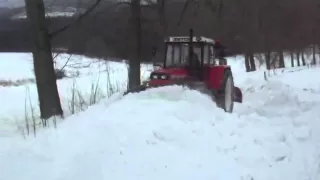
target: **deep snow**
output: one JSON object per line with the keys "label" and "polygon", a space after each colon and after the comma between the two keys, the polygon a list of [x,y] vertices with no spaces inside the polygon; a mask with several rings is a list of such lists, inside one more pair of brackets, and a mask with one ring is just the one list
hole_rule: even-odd
{"label": "deep snow", "polygon": [[[69,78],[57,81],[60,98],[65,115],[68,116],[73,112],[77,113],[86,109],[91,103],[94,92],[92,91],[97,89],[96,101],[109,96],[114,91],[120,91],[125,89],[127,84],[127,65],[120,62],[109,62],[102,60],[89,58],[77,55],[59,54],[55,59],[55,67],[60,70],[63,66]],[[0,109],[0,136],[10,136],[13,134],[26,134],[26,118],[30,123],[34,115],[38,123],[40,121],[39,114],[37,91],[34,81],[35,77],[33,72],[32,53],[0,53],[0,103],[2,105]],[[257,67],[260,71],[254,73],[245,73],[244,59],[242,55],[228,58],[228,62],[232,67],[233,73],[236,74],[235,84],[241,87],[249,82],[243,82],[253,76],[263,81],[263,75],[261,71],[265,69],[265,66],[256,61]],[[146,79],[153,68],[149,65],[143,64],[141,67],[142,75],[142,79]],[[21,86],[2,87],[1,82],[17,82]],[[290,63],[290,59],[286,57],[286,63],[288,67]],[[282,70],[278,69],[276,74],[280,74]],[[293,69],[303,69],[306,67],[298,67]],[[293,68],[284,69],[289,72]],[[272,71],[270,75],[274,76]]]}
{"label": "deep snow", "polygon": [[[315,180],[319,179],[320,146],[320,109],[320,80],[310,77],[319,75],[319,67],[285,74],[270,78],[268,82],[260,80],[260,76],[242,77],[244,96],[245,100],[243,104],[237,104],[233,114],[226,114],[220,109],[207,97],[195,91],[191,91],[178,86],[150,90],[137,94],[132,94],[122,98],[117,94],[91,107],[86,111],[70,117],[60,124],[58,129],[43,129],[35,138],[29,137],[26,141],[19,138],[0,138],[0,180],[37,179],[55,180],[120,179],[172,179],[176,180],[213,179],[238,179],[281,180],[286,179],[297,180],[306,179]],[[308,74],[310,78],[303,78]]]}
{"label": "deep snow", "polygon": [[[226,114],[220,109],[205,95],[177,86],[149,90],[138,94],[131,94],[125,97],[115,94],[109,99],[104,99],[97,104],[89,107],[86,111],[70,116],[58,125],[58,129],[50,128],[38,130],[36,138],[30,136],[25,140],[20,136],[0,136],[0,180],[18,180],[22,179],[31,180],[66,180],[75,179],[79,180],[130,179],[148,180],[153,179],[192,180],[196,179],[207,180],[215,179],[246,180],[299,180],[303,179],[316,180],[320,179],[320,131],[320,81],[319,77],[320,68],[315,67],[309,70],[305,67],[281,70],[277,70],[275,75],[268,77],[268,81],[264,80],[263,71],[244,73],[242,64],[237,61],[231,66],[235,69],[235,82],[242,90],[244,94],[244,104],[236,104],[234,114]],[[79,78],[79,87],[88,88],[83,78],[93,78],[93,74],[83,76]],[[11,93],[15,91],[5,86],[2,90]],[[1,101],[5,96],[0,93]],[[10,98],[7,93],[8,107]],[[24,92],[16,92],[16,96]],[[72,82],[64,81],[67,85]],[[68,94],[62,90],[61,94]]]}

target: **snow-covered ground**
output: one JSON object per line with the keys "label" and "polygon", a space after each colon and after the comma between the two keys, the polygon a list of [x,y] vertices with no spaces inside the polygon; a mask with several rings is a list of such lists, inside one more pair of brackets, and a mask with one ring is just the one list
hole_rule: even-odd
{"label": "snow-covered ground", "polygon": [[[102,61],[99,59],[93,59],[77,55],[59,54],[57,57],[54,53],[55,61],[55,68],[60,69],[63,67],[66,72],[67,76],[72,77],[57,81],[62,105],[66,116],[85,110],[89,106],[97,102],[103,98],[108,97],[113,93],[119,91],[124,90],[127,84],[127,66],[123,63]],[[39,114],[37,91],[34,81],[34,76],[32,60],[32,54],[28,53],[0,53],[0,104],[2,105],[0,109],[0,136],[10,136],[16,132],[25,133],[26,121],[30,123],[34,117],[38,121]],[[241,87],[244,83],[243,80],[249,79],[252,74],[244,73],[245,69],[243,56],[237,56],[228,58],[228,62],[232,67],[234,74],[237,74],[235,84]],[[142,79],[146,79],[153,68],[149,65],[142,65]],[[256,61],[257,67],[260,70],[264,70],[266,66]],[[262,78],[264,73],[258,71],[256,76]],[[286,64],[290,67],[290,60],[286,57]],[[306,67],[297,67],[299,69]],[[281,71],[280,68],[277,72]]]}
{"label": "snow-covered ground", "polygon": [[[73,179],[82,180],[93,179],[97,180],[112,179],[134,179],[145,180],[154,179],[191,180],[198,179],[207,180],[211,179],[254,180],[299,180],[303,179],[316,180],[320,179],[320,80],[320,68],[291,68],[277,71],[265,80],[263,70],[250,73],[244,73],[243,63],[240,56],[229,60],[234,72],[235,83],[243,90],[244,102],[236,105],[233,114],[226,114],[220,109],[205,95],[177,86],[149,90],[138,94],[133,94],[123,97],[116,93],[108,99],[104,99],[97,104],[90,106],[87,110],[68,117],[58,125],[57,129],[51,128],[39,129],[35,138],[30,136],[25,139],[21,136],[0,136],[0,180],[40,179],[53,180],[66,180]],[[20,87],[0,87],[1,116],[6,115],[10,118],[2,109],[14,114],[8,106],[15,102],[16,113],[20,106],[24,107],[25,89]],[[100,75],[106,72],[92,73],[88,69],[80,72],[80,76],[76,79],[79,88],[89,92],[93,79],[99,75],[101,80],[107,84],[106,76]],[[69,96],[66,86],[70,87],[72,79],[58,81],[62,102]],[[112,71],[114,80],[125,83],[125,78],[121,79],[119,75],[125,68]],[[123,66],[112,65],[111,69]],[[3,108],[2,102],[7,103]]]}
{"label": "snow-covered ground", "polygon": [[250,180],[254,179],[265,180],[281,180],[285,179],[298,180],[304,179],[313,180],[319,179],[320,147],[320,85],[320,78],[309,78],[319,76],[320,68],[314,68],[274,76],[265,81],[255,73],[251,76],[235,76],[236,80],[243,78],[241,87],[244,93],[244,103],[236,106],[234,114],[226,114],[220,109],[207,97],[197,92],[179,87],[162,88],[150,90],[137,94],[132,94],[120,99],[117,94],[90,107],[87,111],[71,116],[59,125],[57,129],[44,129],[39,131],[36,138],[30,137],[25,140],[19,137],[9,138],[0,138],[0,180],[32,179],[61,180],[75,179],[80,180],[93,179],[97,180],[110,179],[134,179],[145,180],[154,179],[191,180],[198,179],[207,180],[215,179]]}
{"label": "snow-covered ground", "polygon": [[[68,76],[74,77],[92,75],[96,75],[102,72],[106,72],[107,70],[112,71],[111,74],[122,71],[127,68],[125,64],[116,62],[104,61],[100,59],[96,59],[84,57],[79,55],[59,54],[53,54],[54,59],[56,68],[59,69],[63,68]],[[31,53],[0,53],[0,81],[11,81],[13,82],[18,81],[22,81],[28,79],[35,79],[33,68],[32,55]],[[150,69],[150,66],[145,65],[142,67],[143,72]],[[124,73],[128,70],[125,70],[124,72]]]}
{"label": "snow-covered ground", "polygon": [[[115,92],[120,91],[125,89],[127,85],[127,74],[128,70],[126,64],[119,62],[109,62],[96,59],[87,58],[82,56],[64,54],[60,54],[56,59],[56,68],[61,69],[63,66],[66,74],[73,78],[67,78],[57,81],[58,88],[62,105],[66,116],[79,112],[85,109],[90,105],[110,95]],[[33,82],[35,77],[33,72],[32,55],[25,53],[0,53],[0,132],[0,136],[10,136],[18,131],[20,134],[25,127],[26,118],[31,122],[32,116],[39,117],[38,98],[36,86]],[[146,79],[153,68],[146,64],[141,66],[142,72],[142,79]],[[1,82],[25,82],[18,86],[2,86]]]}

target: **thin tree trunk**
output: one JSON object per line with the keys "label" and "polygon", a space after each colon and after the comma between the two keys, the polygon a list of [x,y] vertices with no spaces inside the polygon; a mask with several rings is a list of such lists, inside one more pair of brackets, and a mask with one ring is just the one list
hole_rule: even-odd
{"label": "thin tree trunk", "polygon": [[298,50],[296,53],[297,62],[297,66],[300,66],[300,54]]}
{"label": "thin tree trunk", "polygon": [[218,0],[216,7],[216,27],[215,25],[216,29],[216,34],[217,32],[216,36],[219,37],[221,36],[222,31],[221,26],[222,28],[221,24],[222,10],[223,3],[222,0]]}
{"label": "thin tree trunk", "polygon": [[47,119],[51,117],[56,115],[63,116],[63,112],[61,106],[56,82],[56,78],[53,61],[50,42],[49,37],[47,23],[45,17],[45,10],[43,0],[25,0],[27,16],[29,20],[32,34],[33,36],[33,56],[34,68],[39,99],[40,109],[42,119]]}
{"label": "thin tree trunk", "polygon": [[320,61],[320,45],[318,43],[317,47],[318,45],[318,55]]}
{"label": "thin tree trunk", "polygon": [[304,66],[306,66],[306,62],[304,57],[304,53],[302,52],[301,51],[302,64]]}
{"label": "thin tree trunk", "polygon": [[166,36],[167,34],[168,27],[165,14],[166,14],[165,11],[165,0],[157,0],[158,8],[158,15],[160,19],[160,24],[162,25],[163,29],[163,35]]}
{"label": "thin tree trunk", "polygon": [[265,54],[266,64],[267,70],[270,70],[271,68],[271,53],[270,52],[266,52]]}
{"label": "thin tree trunk", "polygon": [[250,65],[250,69],[251,67],[250,71],[256,71],[256,67],[253,53],[251,52],[250,51],[249,57]]}
{"label": "thin tree trunk", "polygon": [[281,49],[278,53],[279,59],[279,68],[284,68],[285,66],[284,62],[284,58],[282,50]]}
{"label": "thin tree trunk", "polygon": [[140,75],[140,66],[141,50],[142,46],[141,41],[141,9],[140,0],[132,0],[131,3],[131,8],[133,21],[132,22],[132,27],[134,27],[134,39],[135,44],[134,49],[135,47],[135,53],[134,58],[129,61],[129,74],[128,72],[129,77],[128,88],[131,89],[136,87],[140,85],[141,84]]}
{"label": "thin tree trunk", "polygon": [[292,52],[290,52],[291,62],[291,67],[294,67],[294,56]]}
{"label": "thin tree trunk", "polygon": [[246,72],[250,72],[251,70],[249,58],[249,54],[247,52],[245,55],[245,62]]}
{"label": "thin tree trunk", "polygon": [[316,46],[317,45],[313,44],[312,53],[312,57],[313,57],[312,61],[313,63],[311,64],[316,65]]}

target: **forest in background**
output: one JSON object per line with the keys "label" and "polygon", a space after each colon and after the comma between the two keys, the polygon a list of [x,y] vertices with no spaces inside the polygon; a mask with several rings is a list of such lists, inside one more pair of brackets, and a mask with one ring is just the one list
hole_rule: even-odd
{"label": "forest in background", "polygon": [[[157,60],[162,59],[163,41],[164,36],[187,35],[189,29],[193,28],[196,35],[201,35],[221,40],[228,48],[229,55],[238,54],[245,54],[248,59],[248,66],[250,66],[250,59],[254,53],[266,53],[266,61],[273,51],[281,55],[285,52],[291,52],[297,55],[306,47],[312,47],[317,48],[320,43],[320,2],[316,0],[200,0],[192,0],[188,1],[180,0],[158,0],[154,2],[145,3],[141,8],[141,32],[142,48],[141,61],[148,61],[152,60],[152,47],[158,47]],[[135,39],[134,28],[131,24],[132,18],[130,5],[125,2],[116,2],[104,1],[97,8],[78,23],[72,23],[77,17],[48,17],[49,30],[53,31],[71,22],[72,26],[52,39],[52,46],[56,51],[63,49],[67,52],[108,59],[133,59],[135,48]],[[18,8],[0,14],[0,52],[31,52],[30,35],[27,20],[23,19],[12,19],[11,17],[22,9]],[[80,9],[85,8],[86,3],[75,7]]]}

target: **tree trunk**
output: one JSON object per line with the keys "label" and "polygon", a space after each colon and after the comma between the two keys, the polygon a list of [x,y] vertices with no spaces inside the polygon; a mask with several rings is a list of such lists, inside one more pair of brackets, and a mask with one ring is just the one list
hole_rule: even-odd
{"label": "tree trunk", "polygon": [[216,27],[215,25],[216,31],[216,36],[219,37],[221,36],[222,32],[221,24],[222,12],[223,3],[222,0],[218,0],[216,7]]}
{"label": "tree trunk", "polygon": [[141,42],[141,7],[140,0],[132,0],[131,3],[131,8],[133,21],[132,22],[132,27],[134,27],[134,32],[133,30],[134,37],[135,47],[134,45],[135,51],[135,53],[134,58],[129,61],[129,71],[128,76],[129,74],[128,80],[129,78],[128,87],[130,89],[135,88],[141,84],[140,75],[140,63],[142,43]]}
{"label": "tree trunk", "polygon": [[304,57],[304,53],[302,52],[301,51],[302,64],[304,66],[306,66],[306,62]]}
{"label": "tree trunk", "polygon": [[164,37],[166,37],[168,28],[166,19],[165,4],[165,0],[157,0],[158,10],[158,14],[160,21],[160,23],[163,29],[163,33]]}
{"label": "tree trunk", "polygon": [[40,110],[42,119],[48,119],[53,116],[58,115],[62,117],[63,113],[61,106],[56,82],[56,78],[53,61],[51,49],[50,39],[49,39],[47,23],[45,17],[45,10],[43,0],[25,0],[27,16],[30,23],[32,35],[33,35],[33,56],[34,68],[36,79],[37,89],[39,98]]}
{"label": "tree trunk", "polygon": [[291,62],[291,66],[294,67],[294,56],[292,52],[290,52]]}
{"label": "tree trunk", "polygon": [[[320,44],[316,45],[318,46],[318,54],[319,58],[318,56],[319,60],[320,60]],[[318,60],[318,62],[319,62],[319,61]]]}
{"label": "tree trunk", "polygon": [[285,68],[284,59],[283,53],[280,49],[280,51],[278,51],[279,61],[279,68]]}
{"label": "tree trunk", "polygon": [[250,72],[251,70],[249,59],[249,56],[247,52],[245,55],[245,62],[246,72]]}
{"label": "tree trunk", "polygon": [[297,66],[300,66],[300,55],[299,51],[296,52],[297,62]]}
{"label": "tree trunk", "polygon": [[253,53],[251,51],[249,55],[250,65],[250,71],[256,71],[256,67]]}
{"label": "tree trunk", "polygon": [[271,53],[270,52],[266,52],[265,55],[266,64],[267,70],[270,70],[271,68]]}
{"label": "tree trunk", "polygon": [[315,65],[316,65],[316,46],[317,45],[313,44],[312,53],[312,58],[313,56],[312,60],[312,64]]}

